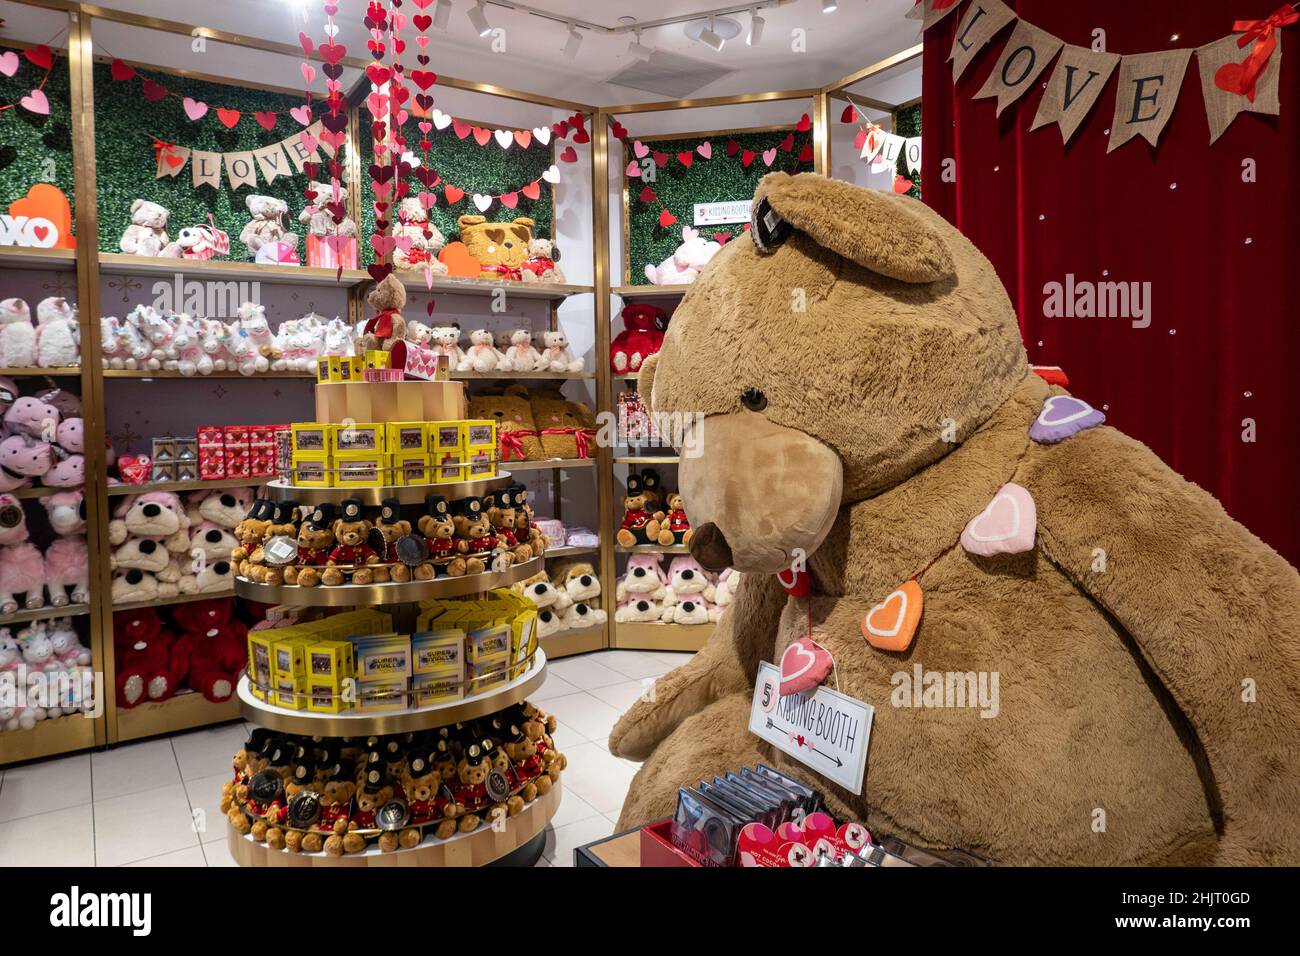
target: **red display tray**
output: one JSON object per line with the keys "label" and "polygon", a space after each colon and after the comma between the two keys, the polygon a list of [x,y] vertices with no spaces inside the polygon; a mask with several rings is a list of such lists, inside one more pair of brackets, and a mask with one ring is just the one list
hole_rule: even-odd
{"label": "red display tray", "polygon": [[684,867],[701,868],[701,865],[679,849],[673,844],[670,837],[672,819],[667,819],[645,826],[640,831],[640,859],[642,867]]}

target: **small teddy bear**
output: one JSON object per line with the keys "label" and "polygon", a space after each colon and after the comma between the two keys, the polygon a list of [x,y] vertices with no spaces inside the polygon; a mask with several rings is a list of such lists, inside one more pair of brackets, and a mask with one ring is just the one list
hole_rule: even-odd
{"label": "small teddy bear", "polygon": [[542,355],[533,345],[531,332],[526,329],[517,329],[510,333],[510,344],[499,366],[501,371],[529,372],[539,370],[542,366]]}
{"label": "small teddy bear", "polygon": [[461,215],[458,220],[460,238],[473,258],[480,265],[482,278],[487,279],[521,281],[521,268],[528,258],[534,220],[527,217],[518,217],[512,222],[489,222],[482,215]]}
{"label": "small teddy bear", "polygon": [[397,242],[392,258],[394,269],[405,271],[431,269],[433,275],[447,275],[448,267],[436,257],[445,244],[445,237],[429,220],[427,209],[418,197],[407,197],[401,200],[397,214],[397,221],[392,228],[392,236]]}
{"label": "small teddy bear", "polygon": [[543,332],[544,349],[542,351],[538,370],[548,370],[552,372],[580,372],[583,368],[583,361],[574,357],[569,347],[569,341],[563,331],[556,330]]}
{"label": "small teddy bear", "polygon": [[73,367],[80,365],[80,330],[77,307],[69,303],[66,298],[51,296],[41,301],[37,306],[36,347],[36,364],[41,367]]}
{"label": "small teddy bear", "polygon": [[285,237],[284,219],[288,213],[288,206],[284,201],[274,197],[250,193],[244,201],[252,219],[241,230],[239,238],[246,248],[250,259],[255,259],[258,252],[263,246],[281,241]]}
{"label": "small teddy bear", "polygon": [[485,557],[489,557],[497,547],[499,541],[492,532],[492,526],[481,499],[473,496],[456,500],[451,511],[457,539],[457,553],[465,559],[465,574],[480,574],[487,568]]}
{"label": "small teddy bear", "polygon": [[414,576],[418,580],[428,580],[435,576],[437,567],[442,566],[446,575],[452,577],[464,576],[468,567],[467,560],[458,553],[458,543],[456,535],[456,526],[445,498],[438,495],[429,495],[426,502],[426,513],[418,519],[417,526],[420,534],[424,537],[428,555],[428,562],[415,568]]}
{"label": "small teddy bear", "polygon": [[383,583],[391,581],[406,583],[411,580],[411,569],[398,559],[397,543],[402,538],[413,533],[410,521],[400,518],[401,506],[397,498],[387,498],[381,503],[380,513],[373,524],[375,545],[379,552],[379,561],[374,570],[374,583]]}
{"label": "small teddy bear", "polygon": [[630,486],[624,500],[624,515],[616,536],[618,543],[626,548],[659,542],[660,522],[647,510],[647,499],[644,492],[635,492]]}
{"label": "small teddy bear", "polygon": [[457,367],[457,371],[466,372],[488,373],[497,370],[505,357],[494,346],[492,331],[486,329],[477,329],[470,334],[470,347],[464,351],[462,359]]}
{"label": "small teddy bear", "polygon": [[131,207],[131,224],[127,226],[119,242],[119,248],[125,254],[154,257],[160,256],[170,242],[166,229],[168,224],[169,210],[158,204],[142,199],[135,199]]}
{"label": "small teddy bear", "polygon": [[298,548],[296,563],[285,568],[284,579],[286,584],[313,587],[321,583],[321,569],[325,568],[336,543],[333,530],[335,515],[334,504],[322,503],[299,525],[297,538]]}
{"label": "small teddy bear", "polygon": [[406,323],[400,311],[406,303],[406,291],[400,279],[390,273],[368,293],[367,301],[376,312],[366,323],[358,346],[361,353],[378,350],[391,350],[395,344],[404,340],[406,332]]}
{"label": "small teddy bear", "polygon": [[521,277],[524,282],[543,282],[562,283],[566,281],[564,274],[556,263],[560,257],[559,251],[551,239],[534,236],[528,243],[528,257],[521,268]]}
{"label": "small teddy bear", "polygon": [[368,543],[372,526],[371,522],[364,518],[362,504],[359,499],[351,498],[341,502],[341,517],[335,521],[332,529],[335,541],[322,576],[322,583],[328,586],[336,586],[344,583],[347,577],[341,567],[351,567],[350,576],[354,584],[369,584],[375,581],[375,567],[379,562],[379,557]]}
{"label": "small teddy bear", "polygon": [[[298,221],[308,226],[308,236],[320,237],[336,235],[345,238],[353,238],[359,235],[355,221],[346,215],[337,224],[326,205],[334,201],[333,187],[330,183],[314,182],[307,187],[315,195],[299,215]],[[346,190],[340,186],[339,202],[346,200]]]}

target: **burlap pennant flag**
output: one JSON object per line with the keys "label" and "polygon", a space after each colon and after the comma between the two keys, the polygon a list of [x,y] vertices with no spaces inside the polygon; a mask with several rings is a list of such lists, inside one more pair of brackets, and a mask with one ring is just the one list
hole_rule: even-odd
{"label": "burlap pennant flag", "polygon": [[928,29],[939,22],[950,13],[954,12],[961,5],[961,0],[920,0],[904,15],[907,19],[923,20],[922,30]]}
{"label": "burlap pennant flag", "polygon": [[1000,117],[1004,109],[1023,95],[1052,60],[1063,45],[1063,41],[1049,33],[1023,20],[1018,20],[1010,39],[1005,46],[992,72],[975,98],[998,97],[997,113]]}
{"label": "burlap pennant flag", "polygon": [[1115,109],[1107,152],[1112,152],[1139,134],[1152,145],[1156,145],[1175,108],[1188,63],[1192,54],[1191,48],[1122,56],[1120,65]]}
{"label": "burlap pennant flag", "polygon": [[1197,57],[1203,95],[1210,131],[1210,142],[1214,143],[1242,111],[1247,111],[1270,115],[1278,115],[1280,111],[1279,81],[1282,44],[1278,43],[1272,52],[1263,71],[1255,81],[1253,102],[1249,97],[1220,87],[1215,79],[1226,64],[1239,64],[1251,54],[1252,43],[1243,48],[1238,45],[1239,34],[1233,34],[1199,48],[1195,51]]}
{"label": "burlap pennant flag", "polygon": [[1063,140],[1067,144],[1094,106],[1120,59],[1118,54],[1094,51],[1089,48],[1066,44],[1047,85],[1036,116],[1030,129],[1034,130],[1054,122],[1058,124]]}
{"label": "burlap pennant flag", "polygon": [[181,171],[190,157],[190,148],[168,144],[157,150],[157,159],[156,180],[166,177],[175,178]]}
{"label": "burlap pennant flag", "polygon": [[903,151],[904,160],[909,174],[913,174],[921,170],[922,156],[922,138],[918,136],[905,139]]}
{"label": "burlap pennant flag", "polygon": [[256,187],[257,183],[255,161],[252,151],[238,151],[224,154],[226,169],[231,188],[236,190],[244,186]]}
{"label": "burlap pennant flag", "polygon": [[317,148],[319,135],[323,128],[320,121],[317,121],[300,133],[285,139],[281,144],[284,148],[297,173],[302,173],[304,162],[320,162],[320,157]]}
{"label": "burlap pennant flag", "polygon": [[948,60],[953,63],[954,80],[959,79],[976,54],[1001,30],[1016,17],[1016,13],[999,0],[972,0],[959,25]]}
{"label": "burlap pennant flag", "polygon": [[218,189],[220,185],[222,162],[222,153],[193,150],[191,154],[192,183],[194,187],[206,184]]}
{"label": "burlap pennant flag", "polygon": [[292,172],[287,158],[280,143],[276,142],[264,147],[252,151],[263,180],[269,184],[280,176],[291,176]]}

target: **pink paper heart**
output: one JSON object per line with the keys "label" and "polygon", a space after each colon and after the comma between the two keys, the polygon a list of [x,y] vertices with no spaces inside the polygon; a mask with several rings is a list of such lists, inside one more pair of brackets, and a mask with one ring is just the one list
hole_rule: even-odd
{"label": "pink paper heart", "polygon": [[7,77],[13,77],[20,65],[20,61],[17,53],[13,51],[8,51],[0,56],[0,75]]}
{"label": "pink paper heart", "polygon": [[332,147],[336,151],[342,147],[346,139],[346,131],[342,130],[335,132],[327,130],[323,130],[320,135],[321,141]]}
{"label": "pink paper heart", "polygon": [[305,62],[300,64],[300,69],[306,85],[310,86],[316,75],[316,69],[312,64]]}
{"label": "pink paper heart", "polygon": [[196,121],[202,118],[207,113],[209,108],[207,104],[188,97],[184,97],[183,102],[184,112],[191,121]]}
{"label": "pink paper heart", "polygon": [[341,91],[341,80],[327,80],[326,85],[327,92],[331,92],[336,93]]}
{"label": "pink paper heart", "polygon": [[[399,110],[396,115],[395,118],[396,123],[399,127],[405,124],[409,118],[409,113],[405,110]],[[397,140],[404,145],[404,140],[400,138]]]}
{"label": "pink paper heart", "polygon": [[433,282],[433,272],[430,265],[425,265],[423,272],[427,289],[431,290]]}
{"label": "pink paper heart", "polygon": [[711,142],[706,140],[695,148],[697,153],[706,160],[711,159],[711,155],[712,151]]}
{"label": "pink paper heart", "polygon": [[25,109],[32,113],[40,115],[48,115],[50,111],[49,102],[44,92],[40,89],[36,89],[20,100],[20,105]]}
{"label": "pink paper heart", "polygon": [[393,185],[391,180],[385,183],[380,183],[376,181],[372,181],[372,190],[376,196],[383,197],[387,197],[392,193]]}
{"label": "pink paper heart", "polygon": [[303,126],[307,126],[311,124],[312,120],[312,111],[310,105],[305,104],[290,109],[290,115]]}
{"label": "pink paper heart", "polygon": [[300,32],[298,36],[301,48],[303,49],[304,55],[310,57],[314,48],[314,44],[311,38],[304,32]]}
{"label": "pink paper heart", "polygon": [[775,160],[777,151],[776,148],[772,148],[764,151],[761,155],[766,166],[770,167]]}
{"label": "pink paper heart", "polygon": [[395,247],[405,253],[409,252],[413,242],[413,237],[409,236],[401,236],[394,238]]}
{"label": "pink paper heart", "polygon": [[433,207],[436,203],[437,198],[435,193],[425,191],[418,194],[418,198],[422,206],[427,209]]}
{"label": "pink paper heart", "polygon": [[641,175],[641,169],[639,164],[635,160],[630,161],[626,169],[626,175],[631,178],[639,178]]}
{"label": "pink paper heart", "polygon": [[1021,553],[1033,549],[1036,529],[1036,508],[1032,496],[1024,487],[1014,483],[1008,483],[1002,486],[987,507],[968,522],[959,539],[963,548],[970,553],[984,556]]}
{"label": "pink paper heart", "polygon": [[376,117],[381,117],[387,113],[388,107],[388,97],[379,93],[371,93],[366,99],[367,107],[371,114]]}
{"label": "pink paper heart", "polygon": [[397,244],[392,236],[376,234],[370,237],[369,241],[376,254],[380,256],[386,255],[392,251]]}
{"label": "pink paper heart", "polygon": [[432,129],[432,123],[427,121],[423,121],[418,124],[418,127],[422,134],[428,135]]}
{"label": "pink paper heart", "polygon": [[317,138],[305,130],[299,133],[299,141],[304,148],[310,153],[316,150],[318,143]]}
{"label": "pink paper heart", "polygon": [[646,145],[639,141],[634,141],[633,148],[634,153],[637,158],[645,158],[650,151],[650,148]]}

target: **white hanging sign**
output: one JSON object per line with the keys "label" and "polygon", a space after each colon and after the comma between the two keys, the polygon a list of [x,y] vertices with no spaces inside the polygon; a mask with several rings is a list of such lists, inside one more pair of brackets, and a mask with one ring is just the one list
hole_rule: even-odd
{"label": "white hanging sign", "polygon": [[749,729],[761,738],[828,779],[859,795],[863,788],[867,754],[874,710],[871,705],[844,695],[823,685],[810,693],[779,695],[781,672],[774,664],[760,661],[751,708]]}
{"label": "white hanging sign", "polygon": [[904,159],[909,174],[918,172],[921,168],[922,156],[922,140],[919,136],[906,139],[904,147]]}
{"label": "white hanging sign", "polygon": [[739,223],[747,223],[751,221],[752,198],[739,201],[704,203],[694,203],[693,225],[697,226]]}

